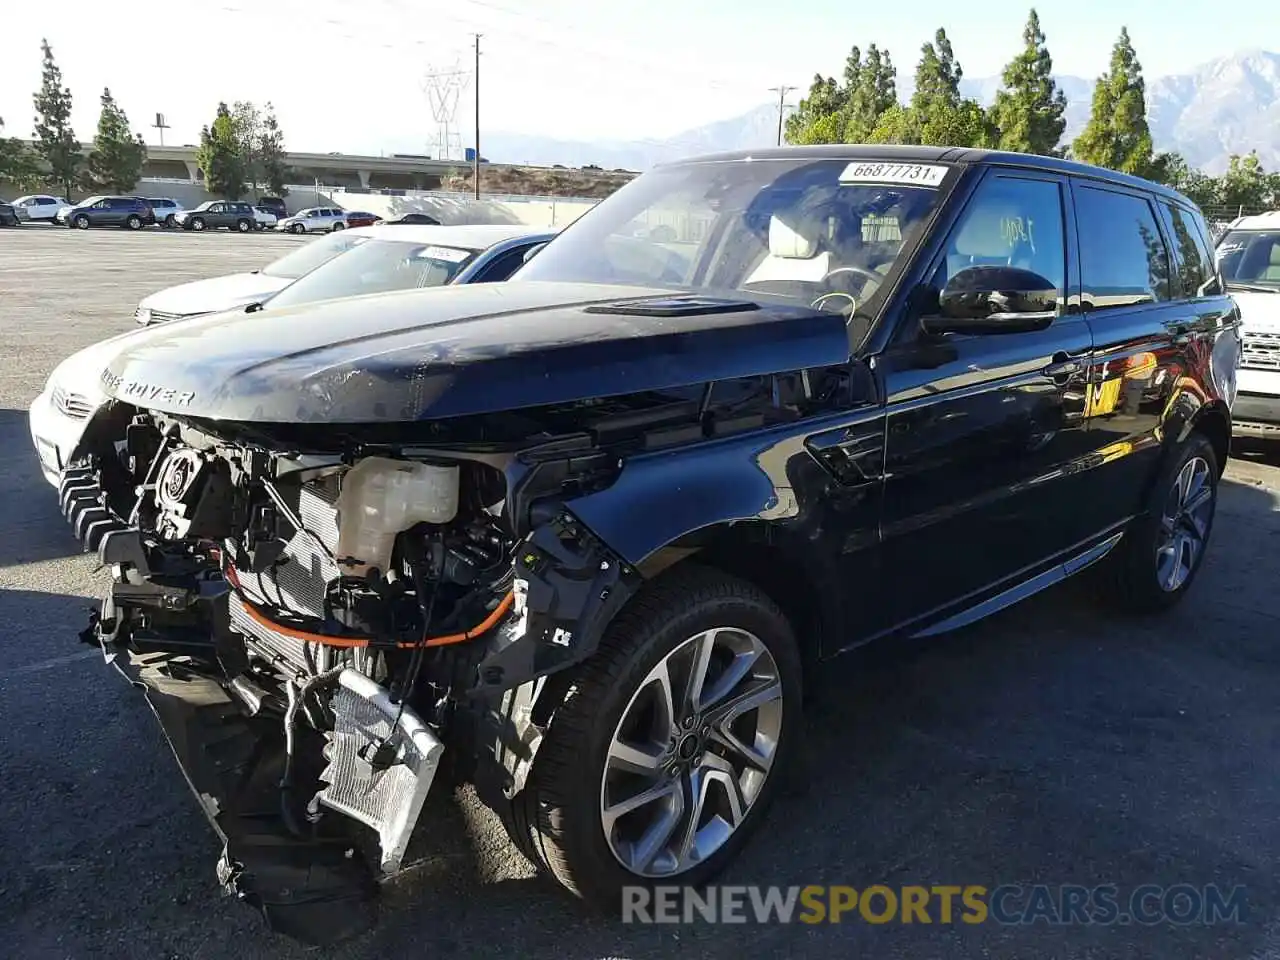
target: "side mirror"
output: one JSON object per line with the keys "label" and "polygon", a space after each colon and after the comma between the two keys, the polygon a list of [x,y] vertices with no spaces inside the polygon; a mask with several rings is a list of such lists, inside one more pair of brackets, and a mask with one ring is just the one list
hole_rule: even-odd
{"label": "side mirror", "polygon": [[1032,271],[1006,266],[973,266],[960,271],[950,279],[938,298],[938,314],[921,318],[921,326],[927,333],[1007,333],[1030,332],[1047,328],[1058,315],[1058,291],[1054,283]]}

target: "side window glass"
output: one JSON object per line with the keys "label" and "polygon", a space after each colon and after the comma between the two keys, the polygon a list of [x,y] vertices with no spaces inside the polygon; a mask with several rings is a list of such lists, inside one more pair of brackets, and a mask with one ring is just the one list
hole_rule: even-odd
{"label": "side window glass", "polygon": [[1170,300],[1170,277],[1169,256],[1149,202],[1143,198],[1077,184],[1075,192],[1080,249],[1084,308],[1091,311],[1141,305]]}
{"label": "side window glass", "polygon": [[934,281],[939,291],[962,270],[976,266],[1009,266],[1030,271],[1043,277],[1058,290],[1060,300],[1064,297],[1066,264],[1060,184],[1050,181],[997,176],[985,180],[969,203],[948,240],[944,261]]}
{"label": "side window glass", "polygon": [[1188,298],[1201,297],[1221,293],[1215,264],[1193,215],[1176,204],[1163,201],[1159,205],[1163,219],[1173,240],[1173,266],[1181,282],[1181,296]]}

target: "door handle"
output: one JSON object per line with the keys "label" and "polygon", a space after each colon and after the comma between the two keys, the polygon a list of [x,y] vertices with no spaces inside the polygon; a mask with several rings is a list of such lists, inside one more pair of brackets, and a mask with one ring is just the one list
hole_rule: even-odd
{"label": "door handle", "polygon": [[1084,371],[1084,364],[1081,359],[1069,355],[1064,352],[1054,353],[1052,362],[1042,369],[1042,373],[1052,378],[1065,378]]}

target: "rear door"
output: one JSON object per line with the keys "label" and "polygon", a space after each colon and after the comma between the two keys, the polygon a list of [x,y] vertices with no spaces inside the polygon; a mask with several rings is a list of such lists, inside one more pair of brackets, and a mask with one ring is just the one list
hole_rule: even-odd
{"label": "rear door", "polygon": [[1057,316],[1046,329],[1031,332],[928,335],[910,323],[880,360],[888,403],[882,545],[886,579],[879,599],[890,628],[921,620],[940,621],[1047,571],[1088,534],[1076,512],[1080,485],[1074,465],[1089,450],[1083,420],[1084,378],[1092,341],[1076,301],[1078,274],[1067,252],[1075,245],[1066,181],[1049,173],[993,168],[986,172],[937,255],[929,287],[940,292],[950,278],[970,266],[1005,265],[1033,271],[1058,288]]}
{"label": "rear door", "polygon": [[1166,406],[1206,329],[1192,300],[1183,299],[1179,280],[1174,276],[1168,238],[1153,194],[1105,183],[1079,180],[1072,182],[1080,250],[1082,306],[1096,346],[1090,364],[1086,412],[1093,451],[1090,494],[1081,506],[1099,530],[1120,523],[1141,510],[1147,482],[1158,465],[1163,437],[1161,426]]}

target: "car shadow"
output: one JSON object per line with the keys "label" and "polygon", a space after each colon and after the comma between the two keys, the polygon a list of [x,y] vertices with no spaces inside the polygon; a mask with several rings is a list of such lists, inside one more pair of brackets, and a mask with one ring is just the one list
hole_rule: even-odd
{"label": "car shadow", "polygon": [[[0,675],[1,766],[0,809],[30,811],[0,825],[0,848],[15,852],[20,868],[5,878],[7,912],[28,953],[116,955],[112,917],[129,914],[152,918],[130,946],[135,955],[373,958],[387,956],[547,957],[576,960],[605,956],[791,957],[870,954],[905,958],[962,954],[1004,958],[1057,955],[1194,957],[1250,955],[1266,941],[1265,923],[1280,907],[1280,838],[1273,825],[1280,794],[1271,759],[1280,735],[1274,692],[1280,680],[1280,592],[1273,590],[1274,548],[1280,525],[1275,493],[1230,478],[1224,482],[1213,542],[1198,584],[1178,608],[1160,617],[1138,618],[1097,606],[1083,577],[949,636],[868,645],[830,663],[812,680],[801,767],[756,836],[718,883],[797,885],[1068,884],[1246,884],[1250,920],[1236,925],[871,925],[851,916],[839,924],[625,924],[588,911],[512,853],[493,814],[475,804],[467,789],[429,797],[421,863],[386,887],[379,927],[346,943],[313,951],[269,934],[250,911],[214,893],[215,846],[142,700],[95,660],[12,661]],[[40,634],[77,630],[85,599],[8,591],[6,619],[41,624]],[[83,889],[112,889],[110,900],[83,900]]]}
{"label": "car shadow", "polygon": [[8,452],[0,461],[0,489],[5,493],[0,499],[0,568],[75,555],[83,551],[59,509],[57,491],[44,479],[29,431],[26,410],[0,409],[0,448]]}

